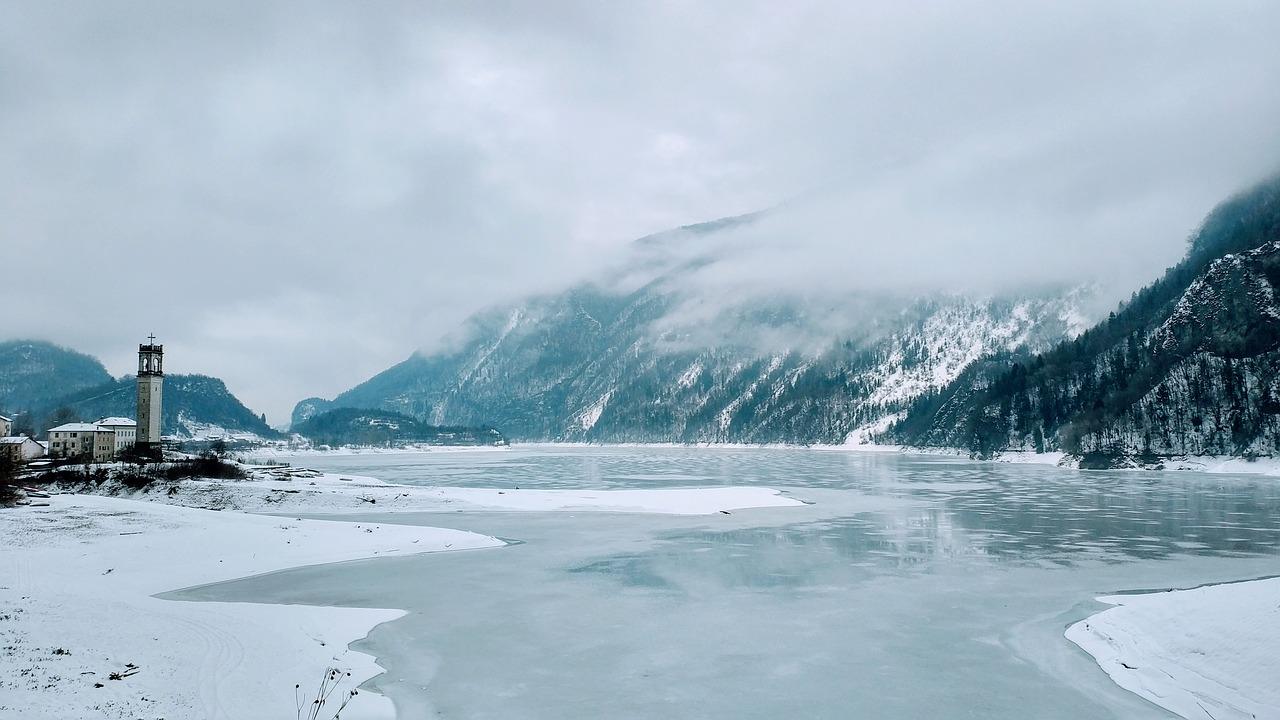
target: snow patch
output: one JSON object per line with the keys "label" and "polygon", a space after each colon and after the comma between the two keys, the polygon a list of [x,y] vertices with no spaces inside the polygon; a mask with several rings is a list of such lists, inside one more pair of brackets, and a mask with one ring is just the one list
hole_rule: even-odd
{"label": "snow patch", "polygon": [[[313,692],[327,666],[352,672],[344,691],[381,672],[374,659],[346,648],[376,625],[403,615],[399,610],[166,601],[152,596],[166,591],[299,566],[418,552],[501,547],[499,539],[463,531],[408,526],[291,519],[218,512],[94,496],[55,495],[48,506],[3,511],[0,540],[8,550],[0,563],[0,644],[13,649],[0,655],[0,716],[31,719],[294,717],[294,684]],[[374,692],[361,692],[343,714],[344,718],[394,718],[390,701]]]}
{"label": "snow patch", "polygon": [[1158,593],[1101,597],[1097,600],[1115,606],[1069,627],[1065,636],[1090,654],[1117,684],[1184,718],[1200,720],[1280,719],[1280,594],[1280,577],[1262,580]]}

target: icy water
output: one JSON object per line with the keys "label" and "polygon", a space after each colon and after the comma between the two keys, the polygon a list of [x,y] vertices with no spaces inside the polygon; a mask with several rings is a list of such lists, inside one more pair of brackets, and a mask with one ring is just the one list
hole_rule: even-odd
{"label": "icy water", "polygon": [[1170,715],[1113,685],[1092,659],[1062,637],[1065,626],[1102,608],[1094,595],[1200,584],[1280,574],[1280,479],[1179,473],[1086,472],[906,455],[764,449],[530,448],[504,452],[302,458],[296,464],[408,483],[461,486],[575,488],[761,485],[778,488],[813,505],[693,517],[598,513],[435,513],[361,518],[468,529],[514,541],[502,549],[384,559],[299,569],[186,591],[186,598],[405,608],[410,615],[379,627],[355,648],[377,655],[388,672],[372,683],[395,701],[401,718],[1164,718]]}

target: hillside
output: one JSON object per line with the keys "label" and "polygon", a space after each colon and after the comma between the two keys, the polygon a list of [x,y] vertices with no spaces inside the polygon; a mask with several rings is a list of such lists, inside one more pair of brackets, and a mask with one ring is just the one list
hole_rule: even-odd
{"label": "hillside", "polygon": [[1005,298],[936,295],[921,299],[851,294],[844,309],[857,320],[844,325],[831,320],[831,308],[799,297],[777,296],[742,298],[692,327],[687,321],[689,274],[716,262],[715,252],[688,254],[717,234],[753,220],[749,217],[712,222],[636,241],[648,254],[649,280],[627,291],[623,282],[604,280],[479,315],[468,324],[466,339],[445,352],[415,355],[331,400],[311,398],[298,403],[293,416],[295,427],[317,413],[339,407],[371,408],[401,413],[437,425],[495,425],[513,439],[612,442],[735,442],[840,443],[882,430],[919,395],[944,386],[974,360],[994,352],[1046,349],[1083,328],[1081,291],[1057,288]]}
{"label": "hillside", "polygon": [[499,431],[490,427],[432,426],[405,415],[384,411],[341,408],[314,416],[294,427],[293,431],[319,445],[340,446],[348,445],[359,446],[393,447],[414,444],[457,446],[486,445],[506,445],[505,439]]}
{"label": "hillside", "polygon": [[[17,431],[40,435],[52,425],[71,420],[89,421],[106,416],[134,417],[136,412],[135,377],[113,378],[96,358],[46,342],[25,340],[0,342],[0,408],[15,418]],[[164,432],[182,437],[205,437],[229,434],[273,438],[280,435],[228,391],[222,380],[206,376],[173,374],[165,377],[163,413]]]}
{"label": "hillside", "polygon": [[[255,435],[264,438],[276,438],[280,434],[268,426],[261,416],[255,414],[229,391],[222,380],[206,375],[166,375],[164,383],[162,423],[165,434],[185,438],[197,438],[226,435],[243,436]],[[57,399],[56,407],[71,409],[77,417],[87,420],[105,416],[136,417],[136,379],[131,375]]]}
{"label": "hillside", "polygon": [[971,367],[951,385],[918,399],[905,419],[893,427],[885,439],[926,447],[961,447],[983,456],[1006,450],[1058,449],[1106,463],[1108,458],[1134,456],[1274,454],[1280,441],[1280,226],[1280,181],[1279,177],[1227,201],[1212,212],[1192,240],[1186,258],[1099,325],[1075,339],[1039,355],[997,355]]}
{"label": "hillside", "polygon": [[112,376],[96,358],[46,342],[33,340],[11,340],[0,342],[0,413],[15,414],[20,411],[48,404],[61,396],[112,381]]}

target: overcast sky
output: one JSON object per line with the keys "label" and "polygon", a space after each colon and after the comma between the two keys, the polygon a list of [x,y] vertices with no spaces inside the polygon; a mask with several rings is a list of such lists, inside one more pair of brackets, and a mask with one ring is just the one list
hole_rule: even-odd
{"label": "overcast sky", "polygon": [[1195,223],[1222,197],[1280,168],[1280,2],[867,3],[735,2],[74,3],[0,2],[0,236],[7,270],[0,337],[42,337],[100,356],[116,375],[131,371],[137,341],[152,331],[167,345],[167,370],[211,373],[277,424],[304,395],[333,395],[434,341],[478,308],[563,286],[621,258],[627,241],[668,227],[792,203],[750,243],[765,248],[731,272],[754,283],[947,287],[989,288],[1009,276],[1070,280],[1097,272],[1136,286],[1178,258]]}

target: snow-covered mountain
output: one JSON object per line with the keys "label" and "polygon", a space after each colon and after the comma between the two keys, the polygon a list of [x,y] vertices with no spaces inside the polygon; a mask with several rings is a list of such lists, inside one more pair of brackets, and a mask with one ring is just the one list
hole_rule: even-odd
{"label": "snow-covered mountain", "polygon": [[981,456],[1006,450],[1059,449],[1107,464],[1116,458],[1194,455],[1273,455],[1280,447],[1280,181],[1280,177],[1227,201],[1213,211],[1194,238],[1186,258],[1103,322],[1074,340],[1038,356],[1003,354],[973,365],[942,391],[922,396],[888,436],[895,441],[925,446],[963,447]]}
{"label": "snow-covered mountain", "polygon": [[[14,340],[0,343],[0,412],[16,417],[15,430],[39,436],[51,426],[70,420],[88,421],[107,416],[135,417],[136,411],[136,383],[132,375],[114,379],[96,358],[42,341]],[[166,377],[164,390],[163,425],[165,434],[194,439],[217,437],[247,439],[276,438],[279,434],[265,423],[265,419],[246,408],[219,379],[200,375],[171,374]]]}
{"label": "snow-covered mountain", "polygon": [[0,342],[0,414],[12,415],[29,408],[46,405],[63,395],[112,381],[112,376],[96,358],[43,341],[31,340],[9,340]]}
{"label": "snow-covered mountain", "polygon": [[296,405],[294,424],[334,407],[374,408],[407,414],[437,425],[494,425],[511,439],[614,442],[741,442],[838,443],[865,440],[903,412],[914,398],[947,385],[973,360],[998,351],[1045,349],[1084,330],[1086,291],[1057,289],[1010,297],[970,297],[944,293],[918,299],[853,293],[834,300],[779,293],[754,294],[724,303],[709,303],[706,293],[691,287],[688,278],[716,262],[715,257],[688,250],[703,239],[752,221],[751,215],[687,228],[637,241],[647,259],[615,277],[477,316],[470,322],[464,339],[445,351],[416,355],[329,401],[312,397]]}

